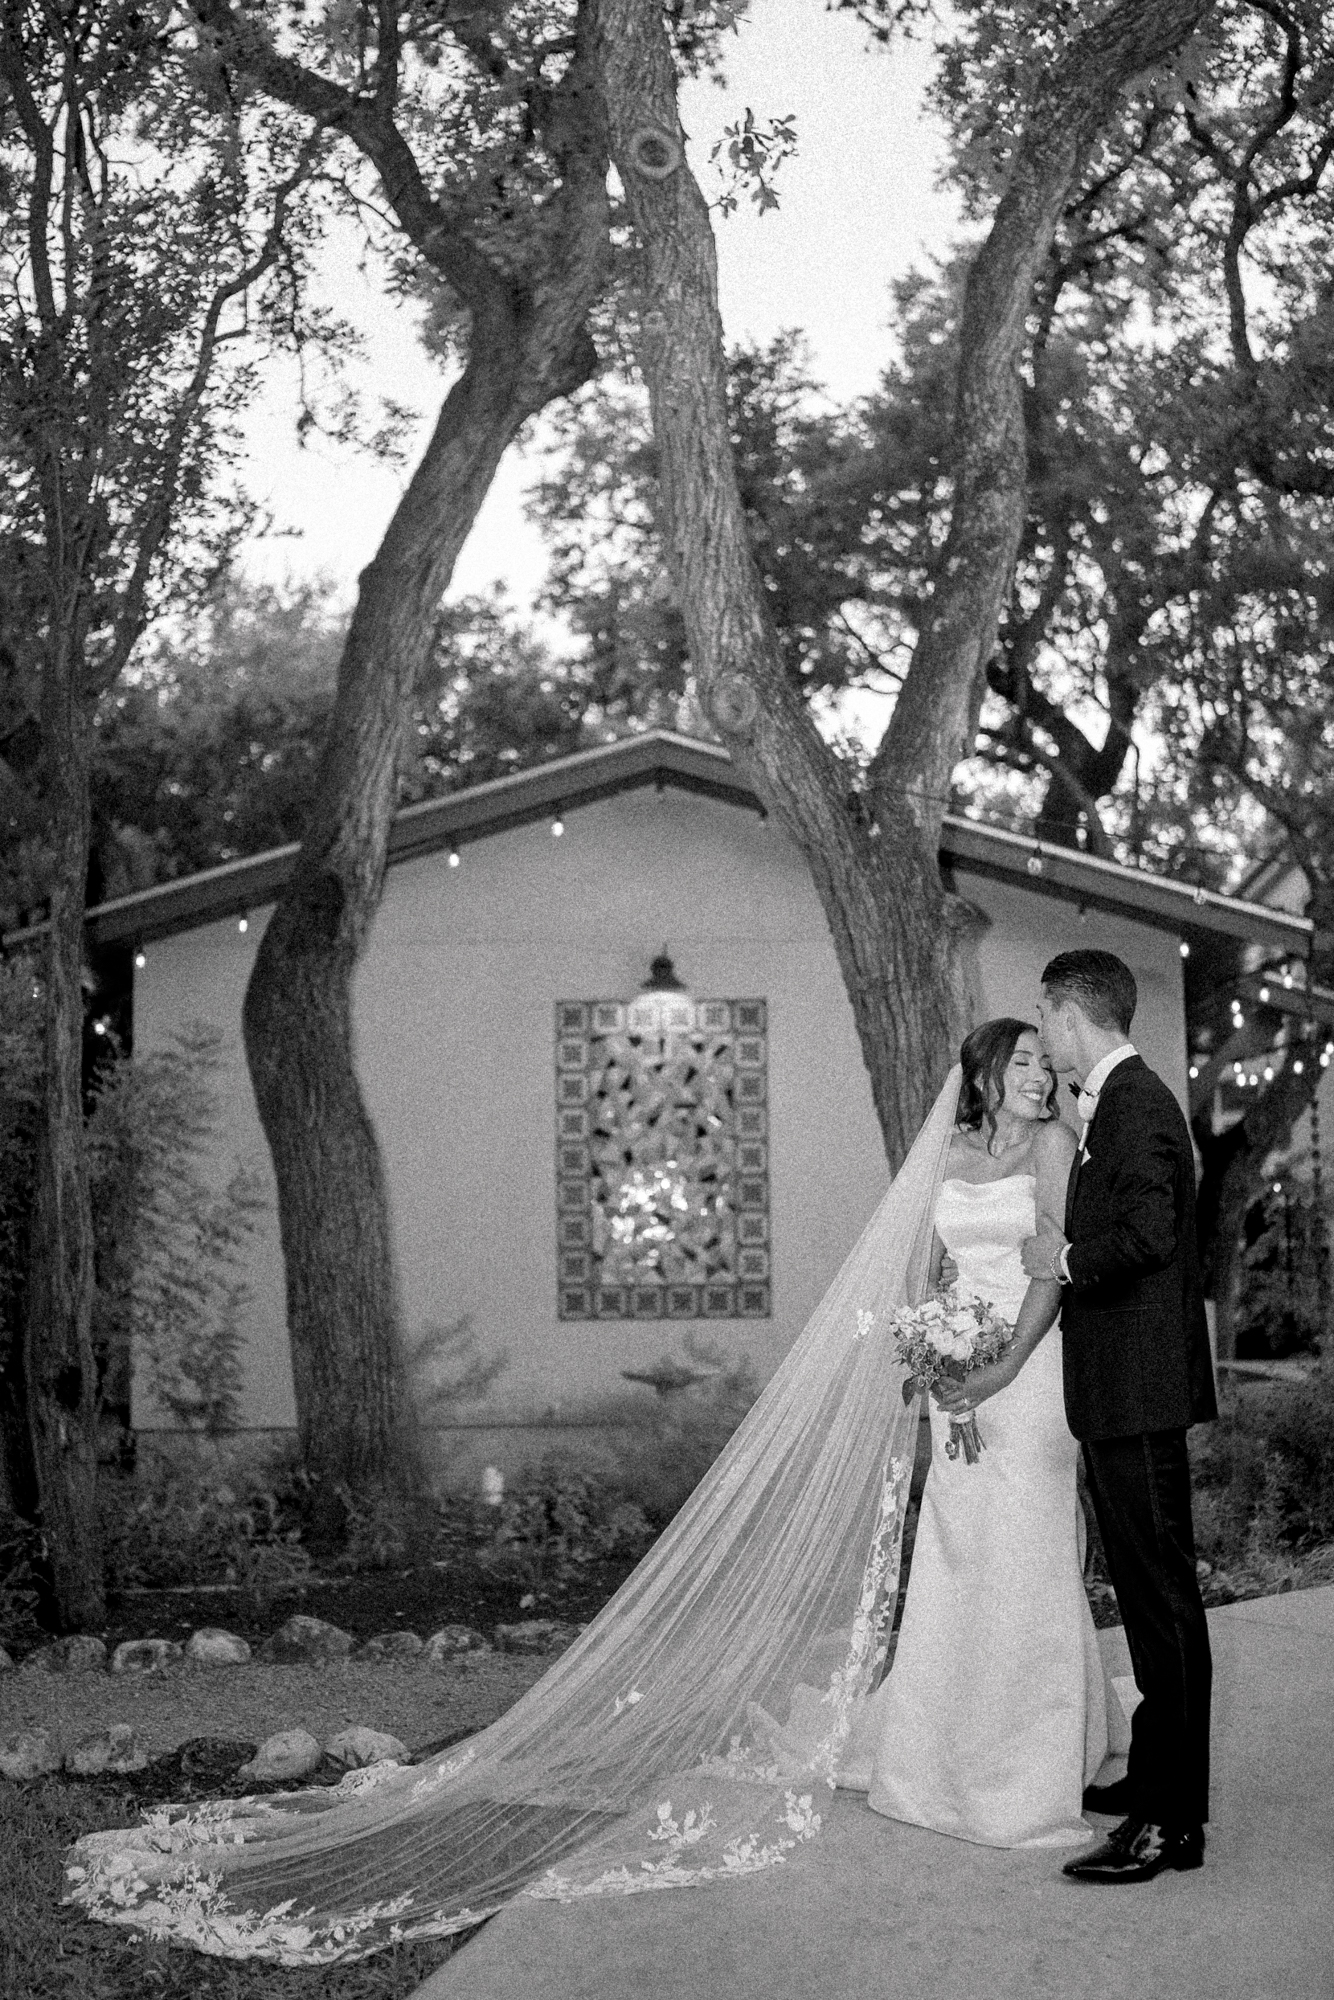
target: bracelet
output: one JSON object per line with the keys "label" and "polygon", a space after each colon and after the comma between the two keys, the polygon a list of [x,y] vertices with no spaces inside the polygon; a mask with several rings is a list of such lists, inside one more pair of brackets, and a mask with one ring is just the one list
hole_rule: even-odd
{"label": "bracelet", "polygon": [[1052,1279],[1059,1284],[1069,1282],[1060,1267],[1060,1253],[1059,1251],[1052,1257],[1049,1274]]}

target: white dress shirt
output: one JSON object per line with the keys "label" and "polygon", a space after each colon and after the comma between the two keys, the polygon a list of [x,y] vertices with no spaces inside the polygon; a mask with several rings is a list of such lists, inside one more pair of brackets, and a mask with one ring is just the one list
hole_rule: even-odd
{"label": "white dress shirt", "polygon": [[[1079,1093],[1079,1108],[1082,1120],[1080,1139],[1081,1154],[1086,1144],[1088,1129],[1102,1089],[1108,1077],[1116,1066],[1138,1052],[1132,1043],[1126,1042],[1112,1049],[1093,1066],[1084,1080]],[[1062,1282],[1069,1283],[1068,1254],[1070,1245],[1066,1243],[1062,1248],[1057,1259],[1057,1272]]]}

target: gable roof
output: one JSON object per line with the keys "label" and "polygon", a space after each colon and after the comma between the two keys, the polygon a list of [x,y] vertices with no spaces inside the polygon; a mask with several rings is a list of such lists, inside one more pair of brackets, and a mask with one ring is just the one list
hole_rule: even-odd
{"label": "gable roof", "polygon": [[[766,808],[722,747],[662,730],[620,740],[398,811],[389,839],[389,865],[479,839],[648,785],[694,792],[763,814]],[[1110,911],[1185,936],[1204,930],[1259,942],[1296,956],[1306,956],[1313,927],[1309,920],[949,814],[942,827],[940,858],[946,872],[987,876],[1096,909]],[[294,843],[98,904],[87,911],[87,934],[94,944],[144,943],[273,903],[292,872],[300,847]],[[3,937],[6,951],[34,940],[44,927],[39,925]]]}

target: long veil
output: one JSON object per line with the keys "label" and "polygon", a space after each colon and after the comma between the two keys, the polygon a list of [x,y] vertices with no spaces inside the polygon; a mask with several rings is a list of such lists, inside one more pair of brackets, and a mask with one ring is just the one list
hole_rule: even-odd
{"label": "long veil", "polygon": [[206,1952],[297,1965],[360,1957],[391,1941],[449,1934],[472,1926],[516,1894],[565,1898],[699,1884],[763,1869],[818,1830],[822,1788],[834,1785],[854,1708],[873,1686],[887,1653],[919,1411],[902,1399],[903,1372],[884,1331],[885,1315],[926,1289],[935,1206],[959,1098],[956,1066],[880,1205],[779,1369],[698,1487],[634,1572],[549,1672],[492,1725],[425,1766],[380,1765],[348,1776],[338,1788],[151,1811],[139,1827],[85,1836],[67,1857],[67,1898],[97,1918],[190,1943]]}

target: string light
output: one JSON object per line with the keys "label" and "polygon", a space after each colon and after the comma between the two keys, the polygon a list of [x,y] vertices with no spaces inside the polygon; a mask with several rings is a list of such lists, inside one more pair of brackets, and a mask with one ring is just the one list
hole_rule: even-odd
{"label": "string light", "polygon": [[244,935],[248,930],[248,917],[242,916],[238,922],[238,932]]}
{"label": "string light", "polygon": [[448,865],[452,868],[457,868],[460,864],[460,854],[457,847],[451,847],[449,851],[448,860]]}
{"label": "string light", "polygon": [[1183,939],[1179,946],[1180,955],[1183,960],[1190,956],[1190,944]]}
{"label": "string light", "polygon": [[104,1020],[98,1019],[93,1022],[93,1031],[96,1035],[105,1036],[106,1032],[106,1024]]}
{"label": "string light", "polygon": [[1282,1190],[1282,1184],[1279,1180],[1273,1183],[1273,1192],[1276,1194],[1281,1194]]}
{"label": "string light", "polygon": [[137,968],[142,969],[146,964],[146,955],[143,949],[141,948],[136,951],[134,958],[134,963]]}
{"label": "string light", "polygon": [[1044,862],[1040,847],[1036,847],[1026,862],[1027,872],[1034,876],[1040,875],[1043,871]]}
{"label": "string light", "polygon": [[1263,1073],[1265,1082],[1272,1081],[1274,1076],[1274,1071],[1272,1067],[1266,1067]]}
{"label": "string light", "polygon": [[1193,1064],[1189,1068],[1189,1077],[1193,1080],[1198,1078],[1199,1074],[1199,1070],[1197,1066]]}
{"label": "string light", "polygon": [[553,838],[558,838],[562,836],[565,829],[563,819],[558,815],[552,820],[551,831]]}
{"label": "string light", "polygon": [[1303,1073],[1304,1066],[1302,1061],[1299,1059],[1293,1062],[1293,1070],[1294,1074],[1299,1075]]}
{"label": "string light", "polygon": [[1267,1004],[1270,998],[1270,990],[1266,984],[1259,989],[1259,999],[1262,1004]]}

